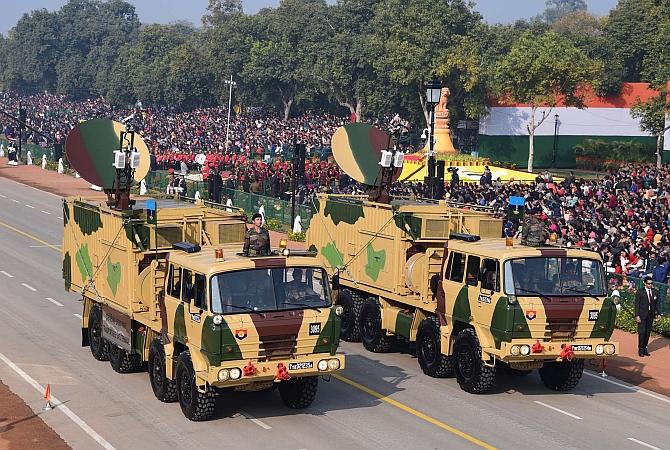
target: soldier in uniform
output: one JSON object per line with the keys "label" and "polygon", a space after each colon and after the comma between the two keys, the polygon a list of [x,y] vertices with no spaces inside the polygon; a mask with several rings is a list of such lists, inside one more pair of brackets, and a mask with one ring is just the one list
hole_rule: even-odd
{"label": "soldier in uniform", "polygon": [[303,281],[303,269],[299,268],[294,268],[292,272],[293,280],[289,282],[285,285],[285,291],[286,299],[290,302],[299,302],[306,297],[317,295],[315,291],[309,287],[305,281]]}
{"label": "soldier in uniform", "polygon": [[541,209],[538,207],[531,208],[531,214],[527,215],[523,223],[522,238],[521,242],[523,245],[538,246],[545,244],[548,237],[548,233],[545,226],[539,217],[541,213]]}
{"label": "soldier in uniform", "polygon": [[253,227],[246,231],[243,250],[244,255],[249,256],[266,256],[270,254],[270,239],[268,231],[262,227],[262,215],[257,213],[252,216]]}

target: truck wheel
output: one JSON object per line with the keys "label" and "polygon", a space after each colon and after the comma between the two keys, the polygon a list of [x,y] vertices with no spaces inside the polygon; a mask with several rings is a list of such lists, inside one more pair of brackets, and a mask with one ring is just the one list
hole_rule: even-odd
{"label": "truck wheel", "polygon": [[110,364],[116,373],[131,373],[139,371],[143,365],[139,354],[130,353],[114,344],[108,342],[107,344]]}
{"label": "truck wheel", "polygon": [[546,363],[539,370],[539,375],[547,388],[557,391],[569,391],[576,387],[582,376],[584,368],[584,360],[578,359],[573,361],[553,362]]}
{"label": "truck wheel", "polygon": [[166,403],[175,402],[177,399],[177,390],[175,381],[167,378],[166,373],[166,359],[162,341],[159,339],[153,339],[149,352],[148,369],[149,377],[152,389],[157,399]]}
{"label": "truck wheel", "polygon": [[360,314],[359,326],[361,331],[361,339],[365,348],[371,352],[380,353],[385,353],[391,351],[393,346],[394,341],[392,336],[386,336],[385,331],[381,327],[381,314],[379,305],[377,301],[374,297],[369,297],[363,304]]}
{"label": "truck wheel", "polygon": [[485,393],[491,389],[495,382],[496,368],[485,365],[482,359],[482,351],[475,332],[473,328],[466,328],[457,335],[454,345],[454,351],[455,365],[457,380],[460,386],[464,391],[476,394],[481,394]]}
{"label": "truck wheel", "polygon": [[337,303],[343,307],[343,313],[341,317],[341,333],[340,335],[343,340],[349,342],[357,342],[361,340],[359,322],[361,308],[363,303],[361,299],[354,295],[348,290],[343,290],[340,294]]}
{"label": "truck wheel", "polygon": [[441,354],[441,338],[439,326],[439,319],[435,316],[430,316],[423,320],[419,326],[417,334],[416,352],[420,367],[426,375],[437,378],[453,377],[454,370],[453,357]]}
{"label": "truck wheel", "polygon": [[107,361],[109,358],[107,342],[102,337],[102,327],[101,323],[102,319],[102,312],[100,306],[96,304],[92,306],[89,315],[88,330],[90,351],[96,360],[103,361]]}
{"label": "truck wheel", "polygon": [[281,397],[285,405],[293,409],[303,409],[308,407],[314,400],[316,396],[318,385],[318,377],[314,376],[309,377],[295,378],[279,383],[278,388]]}
{"label": "truck wheel", "polygon": [[185,351],[180,354],[177,365],[176,372],[176,382],[178,398],[181,409],[185,417],[193,421],[202,421],[209,420],[213,415],[215,408],[215,394],[213,389],[207,385],[205,393],[198,392],[198,388],[195,382],[195,375],[189,351]]}

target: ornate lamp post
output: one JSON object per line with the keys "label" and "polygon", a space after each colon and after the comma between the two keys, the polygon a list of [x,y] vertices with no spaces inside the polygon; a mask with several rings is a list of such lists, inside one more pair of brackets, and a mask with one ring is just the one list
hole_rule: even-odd
{"label": "ornate lamp post", "polygon": [[225,83],[229,85],[229,98],[227,115],[226,138],[225,149],[227,154],[229,143],[229,132],[231,112],[232,92],[233,87],[237,84],[233,79],[233,76],[231,75],[229,80],[225,80]]}
{"label": "ornate lamp post", "polygon": [[426,92],[426,99],[430,114],[430,134],[428,144],[428,175],[424,183],[428,185],[429,196],[434,199],[436,190],[436,162],[434,148],[435,141],[434,137],[435,125],[435,107],[440,101],[442,85],[435,75],[433,75],[432,79],[424,84]]}

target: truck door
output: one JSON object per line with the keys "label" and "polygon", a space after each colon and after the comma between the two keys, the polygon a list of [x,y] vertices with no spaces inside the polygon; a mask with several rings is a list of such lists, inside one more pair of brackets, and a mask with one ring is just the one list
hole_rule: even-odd
{"label": "truck door", "polygon": [[184,318],[185,314],[188,314],[188,308],[186,308],[186,313],[181,297],[183,278],[182,268],[170,263],[165,294],[165,306],[166,312],[163,325],[167,327],[169,339],[186,344],[186,324]]}
{"label": "truck door", "polygon": [[492,318],[500,291],[500,280],[499,276],[500,268],[499,261],[488,258],[483,258],[479,272],[479,289],[477,295],[477,305],[479,312],[477,322],[488,326],[491,322]]}
{"label": "truck door", "polygon": [[460,321],[469,324],[471,312],[467,286],[463,282],[466,264],[466,254],[456,251],[450,251],[447,267],[445,271],[443,283],[445,296],[445,312],[447,317],[452,317],[454,321]]}

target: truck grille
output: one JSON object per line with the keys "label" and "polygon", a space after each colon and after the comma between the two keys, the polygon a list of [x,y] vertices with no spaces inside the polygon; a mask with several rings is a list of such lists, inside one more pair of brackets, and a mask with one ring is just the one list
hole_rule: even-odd
{"label": "truck grille", "polygon": [[259,350],[259,357],[269,360],[277,359],[281,359],[291,355],[291,354],[295,353],[295,348],[297,343],[295,335],[279,335],[264,339],[260,344],[262,346]]}
{"label": "truck grille", "polygon": [[575,337],[577,326],[577,319],[552,319],[545,327],[545,335],[549,336],[552,340],[561,341],[569,341],[574,339]]}

